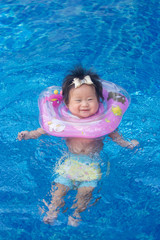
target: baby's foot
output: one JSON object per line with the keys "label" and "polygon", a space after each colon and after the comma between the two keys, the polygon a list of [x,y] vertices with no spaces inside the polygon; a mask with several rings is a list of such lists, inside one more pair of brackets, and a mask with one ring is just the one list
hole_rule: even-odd
{"label": "baby's foot", "polygon": [[69,216],[68,219],[68,225],[75,227],[78,227],[80,223],[81,220],[82,222],[81,218],[76,218]]}
{"label": "baby's foot", "polygon": [[55,224],[53,223],[57,220],[58,214],[57,212],[49,211],[48,210],[47,214],[43,219],[44,223],[49,224]]}

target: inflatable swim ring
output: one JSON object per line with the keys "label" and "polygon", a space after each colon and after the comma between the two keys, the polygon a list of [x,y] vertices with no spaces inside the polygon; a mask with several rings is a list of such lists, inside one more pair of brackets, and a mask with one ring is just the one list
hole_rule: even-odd
{"label": "inflatable swim ring", "polygon": [[61,92],[61,88],[56,86],[52,86],[44,90],[40,95],[38,103],[39,103],[40,117],[40,125],[48,134],[59,137],[70,137],[91,138],[95,138],[103,136],[112,132],[117,128],[120,123],[123,116],[128,107],[130,102],[130,98],[128,93],[122,88],[118,86],[111,82],[106,81],[102,81],[104,101],[100,103],[99,109],[97,113],[90,117],[84,119],[80,119],[77,117],[71,114],[65,104],[64,104]]}

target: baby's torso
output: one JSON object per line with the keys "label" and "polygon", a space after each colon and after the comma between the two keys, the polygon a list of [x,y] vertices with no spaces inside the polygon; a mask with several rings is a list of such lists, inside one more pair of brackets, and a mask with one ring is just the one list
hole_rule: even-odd
{"label": "baby's torso", "polygon": [[99,153],[103,147],[103,139],[91,139],[75,138],[68,138],[67,140],[66,138],[66,143],[69,149],[69,152],[76,154],[90,155],[90,156],[96,153]]}

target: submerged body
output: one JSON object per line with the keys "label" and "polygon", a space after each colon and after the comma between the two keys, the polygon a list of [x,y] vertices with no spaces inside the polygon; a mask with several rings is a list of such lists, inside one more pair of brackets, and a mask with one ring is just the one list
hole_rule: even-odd
{"label": "submerged body", "polygon": [[[56,190],[52,192],[52,198],[51,202],[48,206],[49,210],[44,218],[44,222],[51,223],[56,219],[61,208],[64,204],[64,197],[68,191],[74,188],[77,188],[76,202],[71,206],[74,210],[73,215],[68,217],[68,224],[74,226],[78,226],[81,219],[80,213],[86,209],[91,199],[93,190],[97,185],[97,183],[101,177],[101,173],[98,160],[100,151],[103,149],[103,138],[73,138],[71,137],[66,139],[66,143],[70,152],[69,156],[62,165],[60,163],[56,170],[58,175],[55,180]],[[66,106],[72,114],[80,119],[86,119],[91,116],[92,116],[98,111],[100,103],[100,99],[103,100],[102,87],[98,75],[84,69],[81,68],[73,70],[71,74],[66,77],[63,86],[63,98]],[[134,146],[138,145],[138,141],[134,140],[129,142],[124,140],[122,136],[116,130],[108,135],[110,137],[117,143],[123,147],[133,148]],[[41,128],[31,132],[25,131],[18,134],[18,140],[35,138],[47,133]]]}

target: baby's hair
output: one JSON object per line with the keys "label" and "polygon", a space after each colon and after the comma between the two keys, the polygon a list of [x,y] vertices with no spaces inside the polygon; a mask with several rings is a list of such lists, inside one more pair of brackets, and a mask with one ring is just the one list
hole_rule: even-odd
{"label": "baby's hair", "polygon": [[69,93],[71,89],[75,87],[73,83],[73,79],[76,78],[80,78],[78,79],[82,80],[88,75],[89,75],[93,83],[93,85],[95,88],[96,93],[98,101],[100,101],[101,98],[102,102],[104,99],[102,91],[103,90],[101,80],[100,82],[100,78],[95,72],[86,69],[81,66],[76,66],[74,69],[70,70],[69,74],[65,77],[62,86],[62,91],[63,99],[66,105],[69,103]]}

